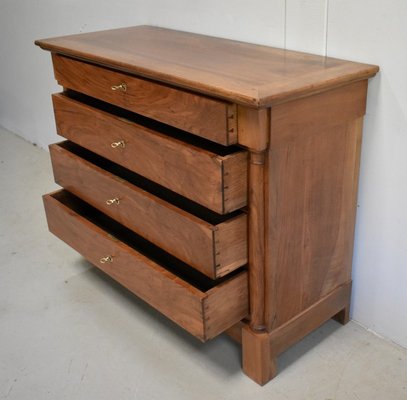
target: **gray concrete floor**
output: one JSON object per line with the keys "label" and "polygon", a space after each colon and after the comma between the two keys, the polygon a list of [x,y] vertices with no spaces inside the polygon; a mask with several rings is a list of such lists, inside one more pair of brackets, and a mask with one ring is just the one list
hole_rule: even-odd
{"label": "gray concrete floor", "polygon": [[343,327],[332,320],[279,357],[279,375],[264,387],[257,386],[240,371],[240,347],[223,335],[206,344],[202,344],[95,269],[66,245],[48,233],[40,195],[58,188],[53,183],[48,153],[3,130],[0,130],[0,391],[0,399],[36,400],[57,399],[109,399],[197,399],[286,399],[339,400],[343,399],[390,400],[407,399],[407,351],[372,334],[353,322]]}

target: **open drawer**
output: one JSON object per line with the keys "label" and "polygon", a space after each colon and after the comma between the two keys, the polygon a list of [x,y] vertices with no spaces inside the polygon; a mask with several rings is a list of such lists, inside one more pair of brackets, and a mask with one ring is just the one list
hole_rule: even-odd
{"label": "open drawer", "polygon": [[83,147],[175,192],[220,214],[224,214],[234,211],[247,205],[247,166],[248,152],[236,146],[225,147],[202,139],[119,108],[78,93],[69,91],[62,94],[53,94],[53,101],[56,124],[58,134]]}
{"label": "open drawer", "polygon": [[219,215],[153,183],[130,171],[71,142],[67,141],[49,146],[55,180],[62,187],[110,217],[212,279],[220,278],[247,263],[247,215],[239,211],[225,215]]}
{"label": "open drawer", "polygon": [[89,261],[176,323],[201,340],[205,341],[214,337],[230,327],[248,315],[247,271],[236,271],[226,278],[212,280],[201,274],[103,214],[68,192],[63,190],[43,196],[49,230],[81,254]]}
{"label": "open drawer", "polygon": [[52,55],[55,77],[60,85],[88,95],[178,128],[223,145],[229,145],[237,143],[237,123],[236,106],[230,103],[148,80],[128,74],[53,53]]}

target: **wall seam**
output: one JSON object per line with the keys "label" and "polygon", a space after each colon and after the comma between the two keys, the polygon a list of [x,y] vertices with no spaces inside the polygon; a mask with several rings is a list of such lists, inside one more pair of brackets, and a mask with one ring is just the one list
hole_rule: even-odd
{"label": "wall seam", "polygon": [[326,0],[325,17],[325,36],[324,51],[324,55],[327,56],[328,54],[328,30],[329,12],[329,1],[331,0]]}
{"label": "wall seam", "polygon": [[287,37],[287,0],[285,0],[284,3],[284,49],[286,49]]}

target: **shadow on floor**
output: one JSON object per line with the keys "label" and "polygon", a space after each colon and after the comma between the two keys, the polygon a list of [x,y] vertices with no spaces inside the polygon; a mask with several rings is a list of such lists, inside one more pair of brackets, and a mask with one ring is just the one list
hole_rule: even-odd
{"label": "shadow on floor", "polygon": [[[87,268],[79,275],[85,279],[95,282],[101,287],[105,286],[114,291],[116,295],[130,307],[134,307],[138,313],[143,313],[143,320],[150,320],[153,325],[158,325],[161,332],[165,331],[165,336],[169,337],[171,342],[182,343],[182,346],[187,348],[187,351],[199,352],[201,357],[207,362],[213,364],[227,376],[229,376],[241,373],[241,348],[239,344],[235,342],[225,334],[219,336],[205,343],[201,343],[200,341],[133,294],[103,272],[89,263],[85,259],[79,258],[77,264],[80,269]],[[339,323],[332,321],[326,323],[319,329],[313,332],[278,357],[278,371],[280,373],[304,356],[307,352],[326,339],[341,327]]]}
{"label": "shadow on floor", "polygon": [[[150,320],[153,325],[157,326],[161,333],[165,331],[164,336],[168,336],[171,342],[181,343],[182,347],[186,347],[188,351],[199,352],[202,357],[208,362],[213,364],[227,376],[234,375],[241,372],[241,355],[240,346],[225,334],[217,337],[205,343],[203,343],[149,305],[117,282],[102,271],[92,265],[81,257],[77,262],[78,269],[87,269],[79,274],[81,278],[91,281],[102,288],[106,286],[109,290],[113,290],[120,300],[126,302],[130,309],[134,307],[139,315],[141,312],[144,320]],[[86,267],[91,266],[91,268]]]}

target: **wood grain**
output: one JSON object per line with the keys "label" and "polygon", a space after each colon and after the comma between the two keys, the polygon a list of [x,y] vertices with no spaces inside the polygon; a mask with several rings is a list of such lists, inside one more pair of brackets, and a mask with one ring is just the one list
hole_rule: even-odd
{"label": "wood grain", "polygon": [[249,267],[250,307],[250,327],[255,331],[261,331],[265,329],[265,254],[265,226],[266,222],[265,207],[265,157],[269,142],[270,132],[270,109],[257,110],[239,106],[238,109],[239,126],[238,131],[238,138],[239,144],[246,147],[250,150],[249,167],[249,186],[248,195],[249,199],[248,212],[248,226],[249,234],[248,238],[249,254],[248,269]]}
{"label": "wood grain", "polygon": [[[236,134],[234,126],[229,127],[229,121],[237,120],[233,108],[228,103],[191,93],[115,71],[54,54],[53,61],[55,78],[62,87],[69,88],[116,105],[213,141],[225,145],[236,143]],[[126,85],[126,91],[117,90],[113,91],[111,87],[122,83]]]}
{"label": "wood grain", "polygon": [[[175,138],[145,127],[141,125],[72,99],[62,94],[53,95],[53,101],[57,130],[58,134],[147,178],[192,200],[220,214],[227,213],[244,206],[247,202],[247,153],[236,148],[235,152],[223,156]],[[112,148],[111,143],[125,141],[125,148]],[[223,182],[227,182],[227,189]]]}
{"label": "wood grain", "polygon": [[[140,26],[36,41],[37,45],[52,52],[56,78],[68,91],[53,97],[58,133],[109,161],[83,160],[55,146],[51,147],[57,181],[105,213],[144,236],[150,243],[123,226],[95,209],[81,209],[65,191],[44,197],[50,230],[139,296],[204,342],[225,331],[242,344],[243,371],[262,386],[276,375],[276,356],[332,317],[344,324],[349,320],[352,257],[363,116],[366,110],[367,80],[380,70],[375,66],[149,26]],[[107,197],[120,197],[120,208],[109,208],[102,204]],[[115,265],[99,264],[99,257],[113,254]],[[127,84],[127,92],[111,91],[110,86]],[[247,272],[232,271],[247,261]],[[124,147],[111,148],[111,143],[123,141]],[[128,178],[130,174],[139,174],[136,181]],[[143,187],[141,179],[150,184]]]}
{"label": "wood grain", "polygon": [[[203,301],[204,322],[206,339],[214,337],[226,330],[225,327],[229,328],[238,321],[247,316],[249,312],[248,301],[248,294],[247,271],[233,279],[211,289],[207,292],[207,296]],[[223,290],[223,285],[227,285],[227,290]]]}
{"label": "wood grain", "polygon": [[349,302],[351,287],[351,283],[349,282],[334,290],[291,319],[281,326],[269,332],[254,332],[247,323],[239,322],[225,332],[230,335],[236,340],[242,342],[242,347],[243,351],[242,355],[243,369],[246,374],[258,384],[263,385],[273,378],[277,373],[277,356],[316,329],[332,317],[337,315],[338,310],[345,310],[349,308]]}
{"label": "wood grain", "polygon": [[268,148],[270,139],[270,109],[256,109],[240,106],[238,108],[238,143],[243,146],[253,151],[259,152],[264,151]]}
{"label": "wood grain", "polygon": [[301,140],[301,138],[315,133],[324,131],[334,125],[357,119],[364,116],[366,110],[367,80],[365,80],[313,96],[307,99],[301,99],[285,104],[275,106],[272,110],[272,124],[273,131],[270,137],[270,147],[273,149],[286,145],[290,142]]}
{"label": "wood grain", "polygon": [[250,186],[249,195],[249,234],[248,238],[249,254],[249,261],[248,265],[249,269],[250,301],[250,327],[255,331],[260,331],[265,330],[265,287],[265,238],[265,180],[265,152],[256,153],[251,151],[250,155],[249,172],[249,182]]}
{"label": "wood grain", "polygon": [[260,385],[264,385],[274,377],[277,374],[276,359],[271,357],[272,352],[271,347],[271,343],[269,335],[265,332],[259,333],[260,332],[255,332],[248,326],[244,326],[242,330],[242,365],[244,373]]}
{"label": "wood grain", "polygon": [[[365,105],[366,86],[360,82],[349,86],[349,90],[359,102],[350,102],[346,90],[339,89],[307,99],[281,105],[272,110],[271,145],[267,161],[268,175],[267,216],[266,249],[266,326],[269,331],[283,324],[339,286],[350,281],[356,204],[357,173],[359,166],[361,123]],[[299,111],[295,114],[291,112],[294,108]]]}
{"label": "wood grain", "polygon": [[216,267],[216,276],[219,277],[226,275],[235,269],[247,263],[248,259],[247,219],[247,214],[243,214],[222,223],[213,229],[214,253],[214,260]]}
{"label": "wood grain", "polygon": [[270,347],[270,357],[273,359],[294,344],[316,329],[336,314],[340,310],[349,306],[349,302],[351,286],[350,282],[340,286],[327,295],[320,299],[307,309],[300,313],[283,325],[269,333]]}
{"label": "wood grain", "polygon": [[[202,341],[206,341],[225,330],[247,315],[248,302],[247,295],[247,276],[245,272],[239,274],[206,292],[199,290],[140,253],[135,249],[118,240],[90,221],[76,212],[75,207],[62,202],[61,198],[69,196],[63,191],[44,196],[44,202],[49,230],[81,254],[89,261],[152,306]],[[113,257],[113,262],[101,264],[99,259],[109,255]]]}
{"label": "wood grain", "polygon": [[242,344],[242,330],[245,325],[246,324],[242,321],[239,321],[239,322],[229,328],[225,331],[226,334],[236,342],[240,344]]}
{"label": "wood grain", "polygon": [[243,207],[247,205],[248,175],[248,154],[246,150],[226,156],[224,156],[222,160],[222,183],[223,205],[224,208],[223,213],[227,213]]}
{"label": "wood grain", "polygon": [[223,39],[149,26],[134,27],[39,40],[34,42],[44,49],[74,57],[191,90],[245,105],[259,107],[265,107],[297,97],[309,95],[354,81],[366,79],[376,74],[378,70],[377,66],[351,62],[337,59]]}
{"label": "wood grain", "polygon": [[[50,145],[50,151],[55,181],[61,186],[140,235],[211,278],[216,279],[229,273],[247,262],[247,217],[242,213],[230,219],[223,218],[217,223],[212,223],[205,220],[206,214],[202,213],[202,219],[138,187],[119,176],[104,170],[106,164],[94,157],[93,163],[82,157],[80,150],[70,142]],[[107,200],[115,198],[119,199],[119,204],[106,204]]]}

